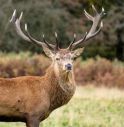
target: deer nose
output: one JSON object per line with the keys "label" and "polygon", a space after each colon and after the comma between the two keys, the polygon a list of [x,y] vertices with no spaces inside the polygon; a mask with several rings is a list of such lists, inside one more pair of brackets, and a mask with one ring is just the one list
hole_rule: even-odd
{"label": "deer nose", "polygon": [[70,63],[66,65],[65,66],[67,70],[72,70],[72,66]]}

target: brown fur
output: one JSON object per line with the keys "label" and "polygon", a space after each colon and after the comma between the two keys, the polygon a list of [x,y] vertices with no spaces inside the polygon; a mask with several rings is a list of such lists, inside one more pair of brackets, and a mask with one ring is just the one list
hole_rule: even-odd
{"label": "brown fur", "polygon": [[93,17],[85,11],[85,15],[92,21],[93,21],[93,24],[89,32],[85,34],[85,36],[79,40],[80,41],[75,42],[76,37],[74,34],[74,39],[72,43],[70,44],[68,48],[64,49],[59,49],[59,44],[57,40],[57,35],[55,32],[56,41],[56,45],[50,44],[46,42],[44,37],[44,43],[36,40],[29,34],[27,27],[27,25],[25,25],[25,31],[27,34],[25,35],[20,27],[20,23],[22,15],[22,12],[19,18],[17,18],[16,11],[15,9],[12,16],[10,22],[12,22],[16,28],[17,34],[23,38],[25,40],[29,42],[32,42],[42,47],[45,53],[48,57],[52,58],[53,62],[53,63],[46,73],[45,76],[41,77],[37,77],[29,76],[10,79],[0,79],[0,120],[3,121],[22,121],[26,122],[27,127],[39,127],[39,123],[43,120],[48,117],[51,112],[55,109],[65,104],[70,100],[74,93],[75,89],[75,84],[73,75],[72,66],[74,58],[78,57],[83,51],[84,47],[80,48],[76,48],[76,46],[78,46],[85,41],[97,35],[100,31],[103,26],[103,24],[101,20],[100,27],[96,32],[97,25],[99,24],[99,23],[101,19],[104,14],[104,10],[102,7],[102,11],[99,15],[93,5],[92,6],[93,10],[95,10],[96,15]]}
{"label": "brown fur", "polygon": [[19,121],[26,122],[27,127],[39,127],[39,122],[43,120],[48,117],[51,112],[55,109],[65,104],[70,100],[74,93],[75,89],[75,85],[74,81],[73,74],[72,72],[59,72],[55,70],[53,65],[51,65],[47,70],[45,75],[43,77],[33,76],[28,76],[20,77],[9,79],[0,78],[0,121],[7,121],[11,122],[15,121],[15,122]]}

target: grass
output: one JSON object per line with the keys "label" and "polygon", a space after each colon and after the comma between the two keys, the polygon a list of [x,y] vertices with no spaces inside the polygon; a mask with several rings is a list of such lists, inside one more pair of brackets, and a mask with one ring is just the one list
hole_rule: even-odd
{"label": "grass", "polygon": [[[71,101],[65,106],[62,106],[64,107],[58,109],[51,114],[49,118],[44,121],[41,125],[43,126],[41,127],[124,127],[124,92],[115,88],[110,89],[102,88],[96,88],[87,86],[85,87],[78,87],[75,95]],[[0,123],[0,127],[23,127],[26,126],[22,123]]]}

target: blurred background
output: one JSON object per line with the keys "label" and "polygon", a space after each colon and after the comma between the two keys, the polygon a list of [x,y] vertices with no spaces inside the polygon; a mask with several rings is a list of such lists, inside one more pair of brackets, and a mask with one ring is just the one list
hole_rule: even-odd
{"label": "blurred background", "polygon": [[[83,10],[86,9],[92,15],[92,10],[91,6],[93,3],[100,12],[103,6],[107,14],[106,15],[103,20],[104,22],[104,26],[101,33],[94,38],[90,40],[90,44],[86,47],[84,52],[81,57],[76,60],[74,69],[76,77],[76,82],[79,87],[75,98],[70,105],[73,104],[72,108],[69,107],[62,109],[61,113],[58,116],[58,121],[53,123],[54,118],[56,115],[55,113],[50,119],[48,123],[47,120],[43,127],[51,126],[49,127],[65,127],[63,126],[72,127],[82,127],[84,124],[84,127],[124,127],[124,122],[122,118],[124,118],[124,113],[123,109],[124,105],[124,97],[123,93],[124,83],[124,0],[0,0],[0,77],[10,78],[19,76],[30,75],[44,75],[46,68],[50,65],[50,60],[43,55],[42,48],[31,44],[25,41],[18,36],[12,24],[8,23],[11,17],[14,9],[18,9],[17,10],[19,16],[22,10],[24,13],[21,26],[24,31],[24,23],[28,23],[30,33],[38,40],[42,40],[42,34],[44,33],[48,42],[54,43],[55,39],[54,32],[57,32],[60,43],[60,47],[67,47],[73,39],[73,34],[76,33],[77,35],[77,39],[80,39],[84,34],[84,33],[90,29],[92,23],[88,21],[84,14]],[[84,122],[76,122],[75,119],[78,121],[80,116],[83,120],[85,116]],[[83,101],[76,108],[74,104],[79,102],[76,100]],[[102,111],[100,116],[95,114]],[[62,116],[64,111],[64,119]],[[99,102],[97,99],[100,97]],[[3,126],[9,126],[7,125],[0,125]],[[89,120],[92,123],[88,123]],[[84,105],[82,108],[82,104]],[[12,126],[16,126],[15,124]]]}
{"label": "blurred background", "polygon": [[37,39],[42,41],[42,34],[44,33],[48,42],[55,43],[55,38],[54,33],[56,30],[60,43],[60,47],[64,48],[68,46],[73,39],[73,34],[76,33],[77,35],[77,40],[83,36],[85,32],[89,30],[92,24],[88,20],[84,14],[83,10],[85,9],[92,14],[92,10],[91,5],[94,4],[100,13],[103,6],[107,14],[106,15],[103,20],[104,22],[104,27],[101,33],[94,38],[90,40],[90,44],[86,47],[84,52],[80,58],[77,61],[75,65],[75,72],[77,76],[76,78],[77,84],[81,85],[85,85],[90,82],[96,85],[100,85],[124,87],[123,83],[124,81],[124,69],[123,65],[124,57],[124,0],[98,0],[100,1],[92,0],[45,0],[0,0],[0,53],[0,77],[15,77],[25,75],[43,75],[45,70],[49,65],[48,60],[42,60],[44,59],[48,59],[40,55],[43,53],[42,48],[32,44],[28,43],[18,36],[14,28],[14,24],[8,23],[11,17],[14,9],[17,9],[18,17],[23,10],[24,13],[21,26],[24,31],[24,24],[28,22],[30,34]]}
{"label": "blurred background", "polygon": [[78,34],[78,39],[82,37],[86,31],[88,31],[92,23],[88,21],[88,20],[84,14],[83,10],[85,9],[92,14],[91,4],[94,4],[99,11],[101,11],[101,8],[104,7],[107,14],[104,20],[104,28],[102,32],[95,38],[91,40],[91,43],[86,49],[82,56],[84,58],[94,57],[98,55],[107,58],[111,60],[116,58],[120,60],[124,60],[124,45],[123,41],[124,41],[123,35],[124,31],[123,32],[124,26],[124,16],[123,18],[124,10],[124,0],[98,0],[100,1],[94,0],[39,0],[5,0],[0,0],[0,50],[4,52],[15,52],[17,53],[21,51],[26,51],[37,52],[39,53],[42,49],[24,42],[21,38],[17,36],[12,25],[11,26],[8,22],[12,14],[14,9],[17,9],[19,16],[22,10],[24,14],[22,21],[22,28],[24,28],[24,23],[27,22],[29,26],[29,29],[33,36],[42,41],[42,34],[45,34],[48,41],[54,43],[55,40],[54,35],[55,30],[58,34],[61,46],[64,47],[68,45],[72,41],[74,32]]}

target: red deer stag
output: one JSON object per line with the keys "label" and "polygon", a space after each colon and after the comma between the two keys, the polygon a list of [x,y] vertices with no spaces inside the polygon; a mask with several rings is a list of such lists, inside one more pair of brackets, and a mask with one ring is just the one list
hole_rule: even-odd
{"label": "red deer stag", "polygon": [[[74,39],[67,49],[60,49],[57,37],[57,35],[55,32],[56,41],[56,45],[50,44],[45,40],[44,35],[43,38],[43,42],[37,40],[32,37],[28,31],[27,26],[27,24],[25,24],[25,35],[20,26],[20,22],[22,17],[23,12],[18,19],[15,10],[10,21],[11,22],[13,23],[19,36],[28,41],[28,42],[32,42],[42,47],[46,55],[52,59],[52,63],[51,65],[47,70],[45,75],[41,77],[39,76],[26,76],[8,79],[0,78],[0,121],[11,122],[25,122],[27,127],[39,127],[39,123],[48,117],[51,112],[55,109],[65,104],[67,104],[72,97],[75,91],[75,82],[73,72],[73,64],[74,58],[78,57],[83,51],[84,47],[84,42],[95,36],[100,32],[103,25],[101,19],[104,14],[104,10],[103,8],[101,13],[98,13],[94,6],[92,6],[95,15],[94,17],[92,16],[84,10],[85,14],[89,20],[90,20],[94,23],[88,33],[85,34],[84,37],[77,41],[75,41],[76,37],[76,35],[74,35]],[[100,25],[101,26],[97,29],[98,25]],[[81,48],[78,48],[80,44]]]}

